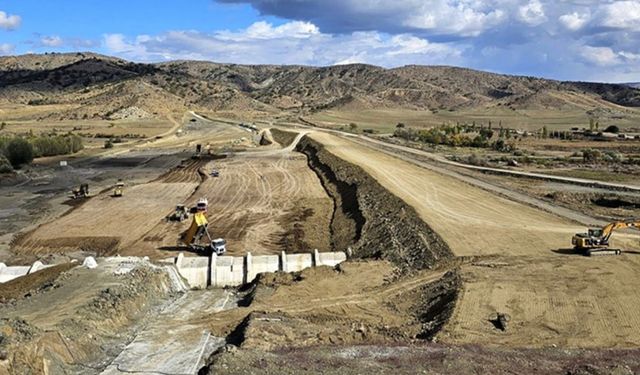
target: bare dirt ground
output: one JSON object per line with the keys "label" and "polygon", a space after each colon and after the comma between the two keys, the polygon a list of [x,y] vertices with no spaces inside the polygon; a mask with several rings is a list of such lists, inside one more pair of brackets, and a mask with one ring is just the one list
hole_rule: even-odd
{"label": "bare dirt ground", "polygon": [[[166,222],[165,218],[179,202],[193,207],[199,198],[206,197],[209,201],[210,231],[214,237],[224,237],[228,242],[229,255],[242,254],[249,250],[257,254],[319,250],[326,251],[331,247],[328,230],[333,204],[313,171],[308,167],[304,155],[293,152],[293,144],[283,149],[278,145],[257,146],[251,143],[250,151],[232,152],[224,159],[206,156],[200,159],[187,159],[180,165],[154,179],[125,188],[123,197],[114,198],[111,188],[93,196],[66,214],[18,237],[12,244],[11,252],[26,258],[39,258],[52,254],[92,253],[102,256],[115,254],[145,256],[156,258],[172,256],[186,248],[177,248],[177,238],[191,223]],[[198,117],[196,122],[188,121],[184,135],[155,143],[148,149],[187,147],[196,141],[220,150],[217,142],[238,148],[244,142],[253,142],[253,136],[241,128],[226,124],[220,124]],[[126,164],[126,160],[121,154],[93,164],[98,170],[101,163],[107,166],[120,160]],[[209,175],[214,168],[220,172],[220,177],[214,178]],[[228,142],[233,136],[238,142]]]}
{"label": "bare dirt ground", "polygon": [[361,166],[388,189],[414,207],[425,221],[444,238],[456,255],[461,256],[499,254],[505,253],[523,255],[546,252],[566,246],[572,234],[581,229],[554,216],[494,195],[447,176],[443,176],[338,137],[322,133],[313,133],[311,137],[326,145],[329,151],[346,160]]}
{"label": "bare dirt ground", "polygon": [[136,330],[143,326],[147,316],[153,316],[166,305],[172,303],[185,289],[177,278],[170,278],[164,267],[155,266],[143,260],[123,258],[99,259],[97,269],[87,269],[81,266],[62,272],[50,280],[52,285],[45,290],[41,290],[0,305],[0,352],[3,356],[0,362],[0,374],[43,374],[74,373],[93,374],[100,373],[122,350],[123,346],[134,338]]}
{"label": "bare dirt ground", "polygon": [[[483,266],[464,265],[462,269],[463,291],[452,318],[439,338],[448,343],[479,343],[496,342],[517,346],[538,347],[562,344],[572,347],[592,347],[600,345],[637,346],[637,333],[628,327],[638,325],[640,317],[634,315],[632,306],[640,304],[640,297],[632,288],[639,280],[633,269],[637,268],[637,236],[617,232],[616,244],[629,251],[621,257],[584,258],[573,254],[569,249],[571,234],[585,230],[568,220],[498,196],[448,176],[443,176],[347,140],[323,133],[312,133],[312,138],[326,145],[329,151],[365,169],[385,187],[414,207],[421,216],[447,243],[457,256],[482,256],[495,255],[508,259]],[[506,312],[512,316],[514,328],[502,335],[489,321],[489,317],[497,312]]]}
{"label": "bare dirt ground", "polygon": [[296,274],[263,274],[251,287],[237,309],[229,310],[213,316],[199,318],[192,323],[205,322],[212,332],[245,349],[269,350],[331,344],[395,343],[419,341],[430,336],[442,322],[433,317],[440,314],[446,316],[455,299],[457,280],[456,272],[448,273],[446,269],[428,270],[398,278],[395,267],[387,261],[360,261],[345,263],[336,269],[325,267],[308,269]]}
{"label": "bare dirt ground", "polygon": [[[207,163],[202,169],[208,175],[214,168],[220,172],[220,177],[207,177],[188,198],[163,201],[166,215],[167,202],[185,203],[193,207],[199,198],[206,197],[209,202],[208,216],[211,236],[226,238],[229,255],[241,255],[249,251],[255,254],[268,254],[283,251],[311,251],[315,249],[327,251],[329,247],[329,237],[327,232],[333,206],[316,175],[307,167],[305,156],[296,153],[286,152],[268,152],[254,151]],[[156,221],[156,224],[131,247],[138,254],[153,254],[154,249],[172,249],[176,244],[177,236],[191,224],[188,220],[182,223]]]}

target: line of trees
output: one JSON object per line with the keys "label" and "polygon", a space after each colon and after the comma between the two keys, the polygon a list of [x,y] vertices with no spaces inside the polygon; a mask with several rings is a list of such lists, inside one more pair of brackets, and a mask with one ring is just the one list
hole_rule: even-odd
{"label": "line of trees", "polygon": [[500,130],[500,135],[496,141],[491,141],[494,136],[494,131],[490,128],[480,127],[461,125],[443,125],[426,129],[422,129],[408,128],[400,124],[396,128],[393,136],[413,141],[437,145],[445,145],[457,147],[493,148],[499,151],[511,152],[515,148],[505,140],[504,128]]}
{"label": "line of trees", "polygon": [[65,135],[52,135],[30,136],[26,137],[18,136],[4,136],[0,137],[0,153],[5,160],[0,160],[0,164],[5,165],[3,168],[5,172],[7,171],[5,159],[13,168],[18,168],[22,165],[29,164],[34,158],[46,156],[54,156],[74,153],[83,149],[83,142],[81,137],[71,134]]}

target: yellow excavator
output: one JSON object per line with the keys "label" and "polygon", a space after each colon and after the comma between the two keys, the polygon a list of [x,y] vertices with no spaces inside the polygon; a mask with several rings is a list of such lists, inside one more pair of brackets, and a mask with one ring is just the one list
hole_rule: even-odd
{"label": "yellow excavator", "polygon": [[[192,222],[189,228],[181,236],[179,240],[179,245],[181,243],[186,245],[191,249],[197,252],[211,254],[209,253],[214,253],[218,255],[221,255],[226,252],[226,242],[223,238],[212,239],[208,231],[208,222],[204,211],[194,213]],[[202,238],[206,236],[207,240],[206,246],[201,243]]]}
{"label": "yellow excavator", "polygon": [[595,255],[617,255],[621,254],[621,249],[611,249],[609,241],[611,236],[615,230],[627,228],[635,228],[640,229],[640,219],[635,219],[633,220],[617,221],[608,224],[602,228],[589,228],[587,233],[579,233],[574,235],[572,239],[572,244],[575,250],[583,253],[588,256]]}

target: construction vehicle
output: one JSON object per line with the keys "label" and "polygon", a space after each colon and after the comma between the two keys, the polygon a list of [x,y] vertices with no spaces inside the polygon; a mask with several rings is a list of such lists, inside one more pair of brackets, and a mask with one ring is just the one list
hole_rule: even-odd
{"label": "construction vehicle", "polygon": [[87,198],[89,195],[89,185],[85,183],[81,184],[79,188],[74,188],[71,192],[70,198],[73,199],[80,199]]}
{"label": "construction vehicle", "polygon": [[189,217],[189,213],[185,205],[181,204],[177,204],[174,212],[170,214],[167,218],[168,221],[177,221],[181,222],[188,218]]}
{"label": "construction vehicle", "polygon": [[587,233],[579,233],[574,235],[572,239],[572,244],[575,250],[581,252],[587,256],[596,255],[620,255],[622,250],[610,248],[609,240],[615,230],[634,227],[640,230],[640,219],[636,220],[617,221],[608,224],[602,228],[589,228]]}
{"label": "construction vehicle", "polygon": [[201,158],[202,146],[201,144],[196,144],[196,149],[195,153],[192,158],[195,159]]}
{"label": "construction vehicle", "polygon": [[121,197],[123,196],[123,192],[124,184],[123,182],[119,180],[116,184],[113,193],[112,197]]}
{"label": "construction vehicle", "polygon": [[200,198],[197,203],[196,206],[196,212],[202,212],[206,213],[208,208],[208,199],[206,198]]}
{"label": "construction vehicle", "polygon": [[[204,212],[198,212],[193,216],[193,220],[190,227],[181,236],[179,242],[186,245],[195,252],[221,255],[226,252],[226,242],[223,238],[212,239],[208,231],[208,222]],[[207,241],[206,244],[202,244],[203,237],[206,237]]]}

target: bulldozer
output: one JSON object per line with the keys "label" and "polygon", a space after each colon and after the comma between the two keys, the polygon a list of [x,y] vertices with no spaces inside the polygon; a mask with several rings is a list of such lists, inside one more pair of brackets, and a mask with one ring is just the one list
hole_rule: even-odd
{"label": "bulldozer", "polygon": [[185,220],[189,217],[189,211],[185,205],[183,204],[177,204],[174,212],[170,214],[167,218],[168,221],[177,221],[181,222]]}
{"label": "bulldozer", "polygon": [[71,195],[69,197],[72,199],[81,199],[89,197],[89,185],[85,183],[82,183],[79,188],[75,188],[71,191]]}
{"label": "bulldozer", "polygon": [[118,181],[115,186],[114,189],[112,197],[121,197],[123,196],[123,192],[124,184],[122,181]]}
{"label": "bulldozer", "polygon": [[[190,226],[180,237],[178,245],[184,244],[194,251],[201,253],[223,255],[226,251],[226,241],[221,238],[213,239],[208,231],[208,222],[204,212],[198,212],[193,215],[193,219]],[[202,243],[203,237],[206,237],[207,241],[205,244]]]}
{"label": "bulldozer", "polygon": [[572,244],[575,250],[588,256],[597,255],[620,255],[622,251],[618,249],[611,248],[609,240],[615,230],[634,227],[640,230],[640,219],[631,219],[633,220],[618,221],[610,223],[602,228],[589,228],[586,233],[578,233],[573,236],[572,240]]}

